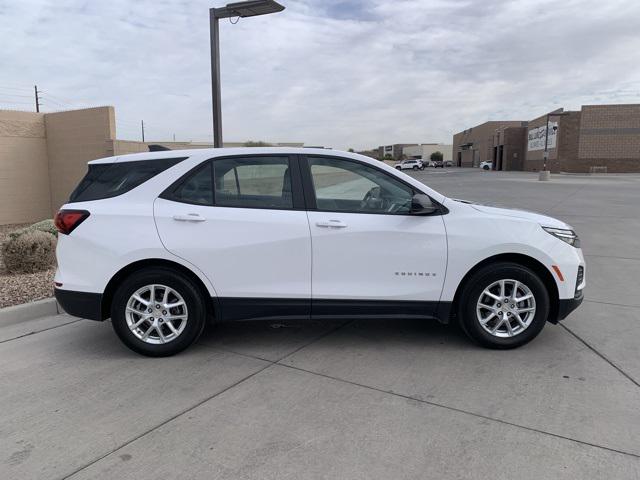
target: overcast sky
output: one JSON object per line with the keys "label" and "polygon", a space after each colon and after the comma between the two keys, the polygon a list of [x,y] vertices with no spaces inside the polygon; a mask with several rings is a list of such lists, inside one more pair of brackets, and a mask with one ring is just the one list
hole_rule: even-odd
{"label": "overcast sky", "polygon": [[[527,120],[559,107],[577,109],[583,104],[640,103],[640,2],[636,0],[535,0],[531,1],[403,0],[392,1],[282,0],[287,10],[274,15],[220,22],[224,140],[302,141],[308,144],[361,149],[388,143],[450,142],[453,133],[490,119]],[[209,140],[211,131],[208,7],[224,5],[200,0],[0,0],[0,108],[28,109],[34,83],[43,91],[43,111],[85,106],[114,105],[119,138],[138,139],[140,118],[147,124],[147,140]]]}

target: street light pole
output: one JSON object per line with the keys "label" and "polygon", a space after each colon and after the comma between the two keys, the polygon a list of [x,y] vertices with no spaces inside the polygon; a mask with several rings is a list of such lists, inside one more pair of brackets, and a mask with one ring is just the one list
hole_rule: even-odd
{"label": "street light pole", "polygon": [[220,76],[219,34],[219,19],[215,13],[216,9],[212,8],[209,10],[210,22],[210,37],[211,57],[212,101],[213,123],[214,148],[219,148],[223,147],[222,132],[221,93]]}
{"label": "street light pole", "polygon": [[221,93],[220,69],[219,34],[219,18],[243,18],[274,13],[282,11],[285,7],[272,0],[247,0],[228,4],[224,7],[218,8],[210,8],[209,12],[210,34],[211,73],[212,81],[212,102],[213,124],[214,148],[219,148],[223,147],[222,130]]}
{"label": "street light pole", "polygon": [[[549,153],[548,152],[549,123],[550,117],[553,116],[564,116],[569,114],[569,112],[561,112],[555,113],[551,112],[546,115],[545,134],[545,144],[543,156],[543,168],[539,174],[539,180],[546,181],[550,180],[550,171],[547,170],[547,165]],[[558,148],[557,142],[555,148]]]}
{"label": "street light pole", "polygon": [[545,134],[545,144],[543,158],[543,171],[547,171],[548,151],[548,139],[549,121],[550,115],[548,114],[546,115]]}

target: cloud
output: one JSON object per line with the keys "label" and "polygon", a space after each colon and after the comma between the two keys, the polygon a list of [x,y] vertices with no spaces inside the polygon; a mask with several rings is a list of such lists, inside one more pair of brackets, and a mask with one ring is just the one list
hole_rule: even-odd
{"label": "cloud", "polygon": [[[394,1],[282,0],[288,9],[275,15],[242,19],[235,25],[223,20],[220,31],[224,133],[227,140],[301,141],[341,148],[362,148],[397,142],[450,141],[453,133],[490,119],[530,119],[557,107],[579,108],[582,103],[640,103],[640,72],[635,62],[640,48],[640,32],[634,19],[640,18],[640,3],[624,1],[532,1],[400,0]],[[211,135],[208,1],[137,0],[88,1],[23,0],[19,2],[0,1],[2,84],[29,89],[36,82],[43,91],[44,110],[70,106],[111,104],[115,106],[119,138],[137,138],[139,121],[144,118],[148,138],[207,140]]]}

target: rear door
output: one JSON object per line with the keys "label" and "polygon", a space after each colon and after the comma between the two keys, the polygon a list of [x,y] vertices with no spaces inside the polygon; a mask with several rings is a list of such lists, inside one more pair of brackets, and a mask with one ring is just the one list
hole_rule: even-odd
{"label": "rear door", "polygon": [[205,273],[215,287],[220,307],[219,315],[224,319],[261,318],[280,316],[309,317],[311,282],[311,240],[301,187],[298,161],[294,156],[280,155],[257,155],[216,158],[206,161],[173,185],[156,200],[154,209],[157,226],[161,239],[168,250],[195,265]]}

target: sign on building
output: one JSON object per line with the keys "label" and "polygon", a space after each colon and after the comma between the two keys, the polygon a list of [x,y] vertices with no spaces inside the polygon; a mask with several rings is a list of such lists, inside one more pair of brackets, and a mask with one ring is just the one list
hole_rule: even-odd
{"label": "sign on building", "polygon": [[[544,150],[545,144],[546,126],[540,126],[542,127],[535,128],[528,131],[528,151]],[[547,149],[552,149],[556,148],[557,122],[549,122],[548,126],[549,128]]]}

